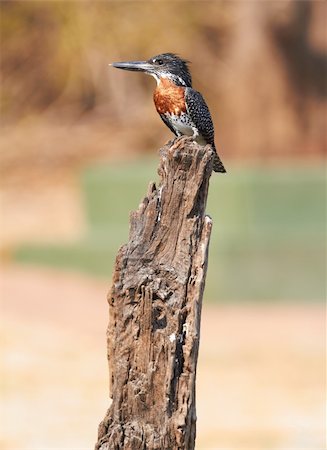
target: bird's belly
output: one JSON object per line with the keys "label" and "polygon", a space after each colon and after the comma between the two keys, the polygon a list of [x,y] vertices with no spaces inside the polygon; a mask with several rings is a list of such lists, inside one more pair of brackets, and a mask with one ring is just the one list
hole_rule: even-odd
{"label": "bird's belly", "polygon": [[183,135],[187,135],[190,136],[194,134],[194,130],[195,126],[194,124],[190,119],[187,114],[183,113],[179,115],[171,114],[167,114],[167,116],[172,125],[174,129]]}
{"label": "bird's belly", "polygon": [[[198,131],[197,128],[187,114],[183,113],[179,115],[170,114],[166,114],[172,126],[176,131],[182,135],[191,136],[193,136]],[[195,138],[195,140],[198,144],[202,145],[206,145],[207,142],[204,139],[199,133]]]}
{"label": "bird's belly", "polygon": [[175,129],[183,135],[190,136],[191,136],[195,133],[194,132],[192,128],[192,127],[179,122],[173,122],[172,124]]}

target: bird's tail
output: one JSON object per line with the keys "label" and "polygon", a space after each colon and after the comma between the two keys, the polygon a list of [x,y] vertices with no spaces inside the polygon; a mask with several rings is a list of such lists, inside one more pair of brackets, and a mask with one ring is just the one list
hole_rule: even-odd
{"label": "bird's tail", "polygon": [[215,172],[226,173],[226,170],[220,158],[217,153],[215,146],[213,144],[213,149],[215,153],[214,152],[213,170]]}

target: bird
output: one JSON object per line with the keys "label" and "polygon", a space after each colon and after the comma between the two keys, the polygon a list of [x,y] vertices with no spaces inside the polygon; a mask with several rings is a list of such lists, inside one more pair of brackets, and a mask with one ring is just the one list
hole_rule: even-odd
{"label": "bird", "polygon": [[153,94],[153,98],[156,109],[164,123],[177,137],[188,136],[199,144],[204,145],[210,144],[214,152],[213,169],[216,172],[226,173],[225,168],[217,153],[214,137],[214,127],[211,115],[208,107],[202,95],[192,87],[192,79],[188,64],[190,62],[173,53],[163,53],[152,57],[145,61],[137,61],[115,62],[108,64],[115,68],[131,71],[136,71],[143,72],[154,77],[157,83],[156,87]]}

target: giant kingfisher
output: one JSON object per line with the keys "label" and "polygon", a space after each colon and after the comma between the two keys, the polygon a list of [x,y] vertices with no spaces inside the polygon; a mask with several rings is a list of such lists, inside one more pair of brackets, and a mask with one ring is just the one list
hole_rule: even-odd
{"label": "giant kingfisher", "polygon": [[153,57],[146,61],[115,62],[110,65],[116,68],[132,71],[141,71],[154,77],[158,83],[153,96],[155,105],[158,113],[163,121],[176,136],[189,136],[201,145],[210,144],[215,153],[214,154],[213,170],[216,172],[226,172],[224,167],[216,151],[214,140],[214,128],[210,112],[206,103],[202,95],[197,91],[192,88],[192,80],[187,61],[172,53],[164,53]]}

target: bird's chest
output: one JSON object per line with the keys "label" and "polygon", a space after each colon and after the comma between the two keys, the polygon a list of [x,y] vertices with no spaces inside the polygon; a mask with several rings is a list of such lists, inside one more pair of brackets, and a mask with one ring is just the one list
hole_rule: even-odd
{"label": "bird's chest", "polygon": [[185,88],[176,85],[167,79],[161,80],[156,89],[153,96],[155,105],[157,110],[159,114],[180,116],[181,114],[186,112],[185,97]]}

